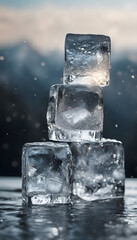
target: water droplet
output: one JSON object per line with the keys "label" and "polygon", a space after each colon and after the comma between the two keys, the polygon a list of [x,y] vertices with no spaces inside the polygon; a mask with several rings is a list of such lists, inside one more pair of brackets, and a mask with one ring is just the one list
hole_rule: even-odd
{"label": "water droplet", "polygon": [[21,120],[25,119],[25,115],[23,114],[21,114],[20,117],[20,119],[23,119]]}
{"label": "water droplet", "polygon": [[12,118],[11,117],[7,117],[6,120],[7,122],[11,122],[12,120]]}
{"label": "water droplet", "polygon": [[4,143],[2,147],[3,147],[4,150],[8,150],[9,148],[9,144],[8,143]]}
{"label": "water droplet", "polygon": [[53,229],[52,227],[52,231],[54,236],[58,236],[59,232],[58,234],[58,229],[54,227]]}
{"label": "water droplet", "polygon": [[41,66],[44,67],[45,66],[45,62],[41,62]]}
{"label": "water droplet", "polygon": [[4,61],[4,56],[0,56],[0,61]]}
{"label": "water droplet", "polygon": [[40,128],[40,123],[38,122],[36,122],[35,125],[36,128]]}
{"label": "water droplet", "polygon": [[12,163],[11,163],[13,167],[17,167],[18,163],[17,161],[12,161]]}

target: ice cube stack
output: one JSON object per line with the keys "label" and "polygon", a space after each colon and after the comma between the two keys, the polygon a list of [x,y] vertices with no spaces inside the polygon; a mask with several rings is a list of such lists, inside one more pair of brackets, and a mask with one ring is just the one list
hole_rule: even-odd
{"label": "ice cube stack", "polygon": [[125,174],[124,167],[124,150],[120,141],[107,139],[102,138],[104,113],[103,102],[103,94],[102,87],[109,85],[110,77],[110,37],[102,35],[80,34],[67,34],[65,44],[65,60],[63,78],[63,84],[58,84],[51,86],[47,118],[49,137],[53,142],[37,143],[31,143],[24,145],[22,159],[23,191],[23,204],[43,204],[66,203],[70,203],[72,194],[82,199],[89,201],[98,199],[102,199],[124,195],[124,189]]}

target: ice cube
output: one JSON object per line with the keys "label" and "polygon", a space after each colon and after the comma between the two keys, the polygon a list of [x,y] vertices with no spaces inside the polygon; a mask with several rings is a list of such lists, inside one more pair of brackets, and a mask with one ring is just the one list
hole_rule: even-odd
{"label": "ice cube", "polygon": [[64,84],[89,84],[101,86],[103,87],[109,84],[110,78],[110,38],[107,36],[102,35],[82,34],[67,34],[65,44],[65,59],[63,79]]}
{"label": "ice cube", "polygon": [[51,87],[49,103],[47,114],[47,118],[49,133],[49,139],[51,140],[64,141],[68,142],[72,141],[73,142],[85,141],[100,140],[103,129],[103,97],[102,90],[100,87],[88,85],[54,85]]}
{"label": "ice cube", "polygon": [[22,179],[23,183],[22,188],[23,204],[48,204],[61,203],[61,198],[63,203],[69,203],[71,200],[70,195],[71,197],[71,183],[70,185],[71,179],[71,152],[69,147],[67,143],[39,142],[34,143],[29,143],[25,144],[23,148],[22,161]]}
{"label": "ice cube", "polygon": [[124,150],[121,142],[114,140],[107,139],[103,139],[99,142],[85,143],[71,143],[70,146],[72,151],[73,161],[73,174],[72,178],[73,186],[73,194],[76,195],[82,199],[92,201],[90,200],[103,199],[123,195],[124,191],[125,172],[124,169]]}

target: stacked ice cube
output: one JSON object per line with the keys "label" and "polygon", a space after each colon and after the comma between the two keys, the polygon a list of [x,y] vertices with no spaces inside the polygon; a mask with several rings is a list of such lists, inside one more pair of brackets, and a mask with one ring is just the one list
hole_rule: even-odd
{"label": "stacked ice cube", "polygon": [[36,142],[34,143],[29,143],[25,144],[23,148],[22,161],[22,190],[23,204],[35,205],[40,204],[44,204],[69,203],[71,200],[71,191],[72,193],[71,184],[71,168],[72,170],[71,161],[72,159],[70,150],[68,144],[64,143],[42,142]]}
{"label": "stacked ice cube", "polygon": [[59,84],[51,86],[48,110],[47,113],[47,119],[49,134],[49,139],[56,142],[26,144],[23,149],[23,165],[22,169],[23,175],[23,202],[32,204],[69,203],[71,200],[71,193],[85,200],[89,200],[102,199],[111,197],[120,196],[124,193],[124,181],[125,177],[124,168],[124,151],[121,142],[114,140],[106,139],[102,138],[104,113],[103,102],[103,94],[102,87],[108,86],[110,78],[109,76],[110,68],[110,40],[109,36],[85,34],[67,34],[65,44],[65,61],[63,77],[63,84]]}

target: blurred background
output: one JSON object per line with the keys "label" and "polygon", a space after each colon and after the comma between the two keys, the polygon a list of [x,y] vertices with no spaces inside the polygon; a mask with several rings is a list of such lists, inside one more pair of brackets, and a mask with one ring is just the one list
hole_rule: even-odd
{"label": "blurred background", "polygon": [[40,141],[44,141],[48,139],[47,135],[46,114],[49,91],[51,84],[60,83],[63,74],[64,54],[64,42],[66,33],[89,33],[109,35],[112,41],[111,68],[111,83],[109,87],[104,88],[104,102],[105,108],[104,131],[104,137],[113,138],[122,141],[125,149],[125,155],[126,177],[137,177],[137,75],[137,1],[119,0],[99,0],[101,1],[86,0],[82,1],[78,0],[63,1],[63,0],[45,0],[0,0],[0,97],[1,101],[0,106],[0,176],[21,176],[21,156],[22,146],[25,142]]}

